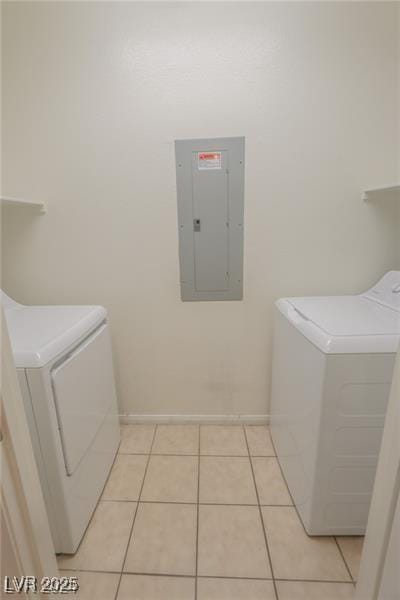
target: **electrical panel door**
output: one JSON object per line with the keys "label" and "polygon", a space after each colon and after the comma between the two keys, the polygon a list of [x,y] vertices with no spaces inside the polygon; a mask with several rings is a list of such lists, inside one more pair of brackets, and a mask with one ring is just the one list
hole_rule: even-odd
{"label": "electrical panel door", "polygon": [[243,211],[244,189],[244,137],[175,141],[177,179],[181,296],[183,301],[208,300],[241,300],[243,296]]}

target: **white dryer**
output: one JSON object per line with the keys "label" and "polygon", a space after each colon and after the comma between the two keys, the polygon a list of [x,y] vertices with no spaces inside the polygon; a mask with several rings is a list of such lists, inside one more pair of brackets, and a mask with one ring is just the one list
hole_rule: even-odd
{"label": "white dryer", "polygon": [[107,478],[120,442],[120,432],[106,309],[99,306],[24,306],[15,302],[3,293],[2,298],[15,362],[21,388],[56,552],[61,553],[75,553],[94,510]]}
{"label": "white dryer", "polygon": [[365,531],[395,357],[400,338],[400,271],[390,271],[367,293],[353,296],[286,298],[277,301],[275,307],[273,368],[271,403],[271,432],[279,462],[298,511],[307,532],[312,535],[359,535]]}

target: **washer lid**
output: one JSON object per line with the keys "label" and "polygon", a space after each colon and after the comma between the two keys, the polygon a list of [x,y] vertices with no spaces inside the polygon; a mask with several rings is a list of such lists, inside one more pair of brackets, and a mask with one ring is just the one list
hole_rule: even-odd
{"label": "washer lid", "polygon": [[8,327],[12,349],[16,366],[22,368],[37,368],[43,366],[79,341],[90,331],[105,319],[107,314],[105,308],[98,306],[18,306],[5,309],[5,315]]}
{"label": "washer lid", "polygon": [[400,313],[362,296],[327,296],[329,297],[288,298],[290,303],[305,319],[311,321],[327,333],[334,336],[360,336],[400,334]]}
{"label": "washer lid", "polygon": [[400,338],[400,313],[362,296],[337,296],[330,297],[288,298],[278,300],[276,304],[279,311],[311,342],[323,352],[327,354],[374,353],[396,353]]}

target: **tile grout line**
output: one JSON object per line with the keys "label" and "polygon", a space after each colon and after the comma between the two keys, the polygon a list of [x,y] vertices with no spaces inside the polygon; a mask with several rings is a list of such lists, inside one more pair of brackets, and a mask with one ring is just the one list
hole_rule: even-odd
{"label": "tile grout line", "polygon": [[[354,587],[354,582],[346,580],[308,579],[302,579],[296,578],[292,579],[286,578],[275,578],[275,581],[280,582],[318,583],[349,585]],[[188,575],[173,573],[142,572],[136,571],[124,571],[122,575],[129,575],[155,577],[168,577],[188,579],[195,579],[195,575]],[[272,582],[272,578],[237,576],[239,577],[220,575],[198,575],[198,579],[230,579],[228,580],[268,581]],[[104,571],[84,569],[76,569],[71,568],[67,569],[59,569],[63,571],[80,572],[113,575],[121,575],[120,571]]]}
{"label": "tile grout line", "polygon": [[257,485],[253,466],[252,459],[245,426],[243,424],[243,430],[246,444],[248,452],[248,456],[254,485],[258,504],[259,515],[261,523],[269,563],[271,574],[274,590],[275,595],[277,600],[279,599],[277,588],[275,581],[274,573],[272,563],[271,556],[266,533],[265,526],[262,513]]}
{"label": "tile grout line", "polygon": [[[200,456],[207,458],[245,458],[250,454],[204,454],[200,453]],[[160,452],[156,453],[152,452],[151,455],[154,456],[184,457],[195,457],[199,456],[199,453],[162,453]],[[148,453],[122,452],[118,452],[119,455],[147,456],[150,454]],[[277,458],[276,455],[269,454],[267,455],[252,454],[251,456],[254,458]]]}
{"label": "tile grout line", "polygon": [[351,582],[355,583],[355,581],[354,579],[351,571],[349,565],[348,565],[343,552],[337,539],[337,536],[333,536],[334,539],[337,547],[344,563],[349,574],[351,579]]}
{"label": "tile grout line", "polygon": [[151,456],[151,451],[153,446],[157,431],[158,425],[155,425],[153,435],[147,460],[142,482],[139,493],[138,498],[137,504],[130,531],[126,548],[121,567],[120,576],[119,580],[114,597],[114,600],[118,600],[118,597],[126,560],[127,556],[133,533],[134,526],[139,507],[140,500],[148,468]]}
{"label": "tile grout line", "polygon": [[292,582],[315,583],[334,584],[349,585],[353,585],[353,582],[346,580],[342,580],[322,579],[324,580],[318,579],[302,579],[276,578],[276,581],[281,582]]}
{"label": "tile grout line", "polygon": [[198,467],[197,490],[197,511],[196,534],[196,552],[195,575],[195,589],[194,600],[197,600],[198,592],[198,559],[199,537],[199,510],[200,488],[200,455],[201,433],[201,424],[198,427],[198,453],[197,457],[198,459],[197,463]]}
{"label": "tile grout line", "polygon": [[298,518],[300,522],[305,534],[310,537],[306,530],[302,520],[299,513],[298,509],[295,503],[294,498],[291,491],[289,487],[278,457],[276,450],[270,431],[270,427],[268,427],[269,435],[273,449],[275,453],[276,461],[278,465],[280,473],[285,484],[287,490],[292,502],[289,506],[295,509]]}
{"label": "tile grout line", "polygon": [[[186,501],[158,500],[141,500],[140,502],[143,504],[174,504],[193,505],[197,505],[197,503],[201,506],[244,506],[251,507],[258,506],[257,502],[253,503],[235,502],[197,502],[198,501],[190,502]],[[105,499],[101,502],[116,503],[135,503],[139,500],[122,499]],[[293,504],[260,504],[261,507],[288,507],[293,508]]]}

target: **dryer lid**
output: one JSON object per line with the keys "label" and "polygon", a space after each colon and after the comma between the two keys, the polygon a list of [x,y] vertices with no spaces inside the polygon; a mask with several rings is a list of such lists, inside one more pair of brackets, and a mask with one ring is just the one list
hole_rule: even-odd
{"label": "dryer lid", "polygon": [[16,366],[22,368],[40,368],[73,346],[105,319],[107,315],[105,308],[98,306],[34,306],[12,305],[5,308],[5,315],[9,332],[12,349]]}

